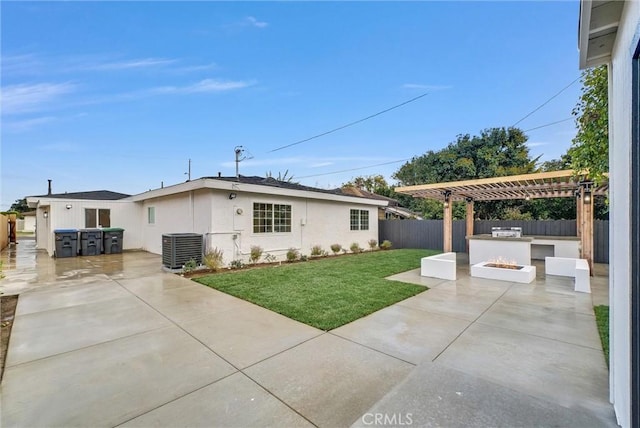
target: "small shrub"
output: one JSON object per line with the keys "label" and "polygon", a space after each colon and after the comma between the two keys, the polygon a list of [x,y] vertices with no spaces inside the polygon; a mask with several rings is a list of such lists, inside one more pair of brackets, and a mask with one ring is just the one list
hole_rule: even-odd
{"label": "small shrub", "polygon": [[323,254],[323,250],[321,246],[319,245],[314,245],[311,249],[311,253],[309,254],[313,257],[318,257],[322,255]]}
{"label": "small shrub", "polygon": [[377,247],[377,241],[378,240],[372,239],[368,241],[368,244],[371,251],[375,250]]}
{"label": "small shrub", "polygon": [[184,264],[182,269],[183,273],[189,273],[194,271],[197,267],[197,263],[195,259],[191,259]]}
{"label": "small shrub", "polygon": [[392,244],[389,240],[385,240],[380,244],[380,248],[383,250],[388,250],[392,248]]}
{"label": "small shrub", "polygon": [[215,248],[206,253],[203,260],[204,263],[207,268],[213,271],[217,271],[222,267],[223,263],[223,250]]}
{"label": "small shrub", "polygon": [[362,252],[363,250],[359,245],[357,242],[355,242],[351,244],[350,248],[351,252],[356,253],[356,254]]}
{"label": "small shrub", "polygon": [[307,256],[303,254],[303,255],[300,256],[300,261],[304,262],[308,261],[308,257]]}
{"label": "small shrub", "polygon": [[322,250],[321,255],[321,257],[326,257],[330,254],[325,250]]}
{"label": "small shrub", "polygon": [[266,253],[264,256],[264,260],[268,263],[272,263],[276,261],[277,257],[269,253]]}
{"label": "small shrub", "polygon": [[339,244],[332,244],[330,247],[332,252],[336,255],[342,250],[342,246]]}
{"label": "small shrub", "polygon": [[298,250],[294,248],[290,248],[287,252],[286,254],[286,258],[288,262],[292,262],[297,260],[300,256],[300,254]]}
{"label": "small shrub", "polygon": [[262,247],[256,245],[250,247],[250,260],[253,264],[257,263],[262,256],[262,255],[264,251]]}
{"label": "small shrub", "polygon": [[233,260],[230,264],[230,268],[233,269],[241,269],[245,266],[242,260]]}

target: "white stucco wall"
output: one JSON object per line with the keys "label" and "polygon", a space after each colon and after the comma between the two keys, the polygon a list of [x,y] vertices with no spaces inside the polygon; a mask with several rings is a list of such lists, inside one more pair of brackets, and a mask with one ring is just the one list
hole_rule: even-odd
{"label": "white stucco wall", "polygon": [[630,281],[631,267],[629,238],[631,234],[630,209],[630,193],[632,126],[632,54],[638,39],[638,23],[640,19],[640,2],[626,2],[624,8],[609,70],[610,78],[610,98],[609,102],[610,136],[610,228],[610,311],[611,399],[615,408],[619,425],[630,426],[630,402],[631,378],[630,355]]}
{"label": "white stucco wall", "polygon": [[[54,229],[80,229],[85,228],[85,208],[106,209],[110,210],[111,227],[120,227],[125,229],[123,241],[123,249],[137,249],[142,247],[141,233],[139,225],[140,211],[140,205],[130,201],[113,201],[58,199],[46,199],[42,198],[38,207],[36,216],[37,228],[37,248],[46,250],[52,257],[55,249],[55,241],[53,237]],[[70,209],[65,208],[69,203]],[[47,211],[47,218],[43,216]]]}
{"label": "white stucco wall", "polygon": [[[229,199],[230,191],[225,189],[201,189],[144,200],[141,204],[144,221],[142,225],[143,235],[143,249],[160,255],[162,251],[161,240],[162,234],[192,232],[205,235],[207,249],[219,248],[223,250],[225,264],[237,259],[249,261],[250,247],[257,244],[266,252],[283,260],[289,248],[296,248],[303,254],[309,255],[313,245],[320,245],[328,252],[331,244],[338,243],[347,248],[355,241],[363,248],[368,248],[367,242],[378,237],[377,206],[358,202],[356,198],[348,198],[350,202],[317,200],[305,197],[264,193],[235,191],[237,198]],[[291,205],[292,211],[291,232],[281,233],[253,233],[253,206],[254,202]],[[368,210],[369,214],[369,231],[350,231],[350,209]],[[147,224],[147,209],[152,205],[155,209],[155,225]]]}
{"label": "white stucco wall", "polygon": [[[141,208],[140,225],[142,232],[142,248],[147,251],[158,254],[162,254],[162,235],[170,233],[196,233],[205,234],[211,230],[211,189],[200,189],[147,200],[139,204]],[[148,220],[148,207],[155,207],[155,223],[150,224]]]}

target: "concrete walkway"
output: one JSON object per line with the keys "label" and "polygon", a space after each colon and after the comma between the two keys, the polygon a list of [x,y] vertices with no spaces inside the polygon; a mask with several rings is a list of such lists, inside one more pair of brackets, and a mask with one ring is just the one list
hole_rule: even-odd
{"label": "concrete walkway", "polygon": [[[323,332],[162,270],[159,256],[141,252],[54,260],[35,251],[33,241],[22,241],[17,248],[2,252],[7,277],[0,284],[5,294],[20,293],[1,392],[1,426],[66,426],[112,427],[117,426],[238,426],[358,426],[385,425],[407,425],[408,417],[414,426],[520,425],[553,426],[615,426],[608,398],[608,375],[596,330],[590,296],[571,292],[569,280],[540,278],[535,284],[527,285],[478,280],[462,273],[457,282],[429,281],[433,289],[330,332]],[[414,271],[394,278],[418,283],[424,281]],[[593,281],[601,296],[606,293],[606,278]]]}

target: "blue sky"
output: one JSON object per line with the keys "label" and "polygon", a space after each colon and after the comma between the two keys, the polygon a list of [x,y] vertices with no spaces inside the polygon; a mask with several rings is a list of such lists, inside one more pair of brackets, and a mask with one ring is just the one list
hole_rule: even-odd
{"label": "blue sky", "polygon": [[[443,148],[459,134],[476,134],[487,127],[510,126],[579,76],[577,44],[578,2],[497,2],[191,2],[1,2],[2,140],[2,210],[23,196],[46,193],[47,178],[53,179],[54,192],[108,189],[133,194],[186,180],[188,159],[192,159],[192,177],[234,174],[234,147],[242,144],[253,157],[240,163],[241,175],[262,175],[287,171],[303,184],[327,188],[336,187],[358,175],[384,174],[388,179],[403,163],[363,168],[409,158]],[[576,131],[572,120],[529,132],[531,154],[548,161],[565,153]],[[579,81],[519,125],[523,130],[569,118],[580,92]],[[276,152],[270,150],[316,135],[424,94],[429,94],[417,101],[341,131]],[[335,174],[327,173],[358,168],[362,169]]]}

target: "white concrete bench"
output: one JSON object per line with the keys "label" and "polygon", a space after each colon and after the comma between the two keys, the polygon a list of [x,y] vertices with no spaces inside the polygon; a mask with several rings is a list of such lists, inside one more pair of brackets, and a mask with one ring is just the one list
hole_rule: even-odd
{"label": "white concrete bench", "polygon": [[456,280],[456,252],[449,252],[427,257],[421,258],[421,276],[431,277],[449,280]]}
{"label": "white concrete bench", "polygon": [[555,257],[545,257],[545,274],[572,277],[575,279],[575,291],[589,293],[591,292],[590,285],[590,269],[586,259],[582,259]]}

